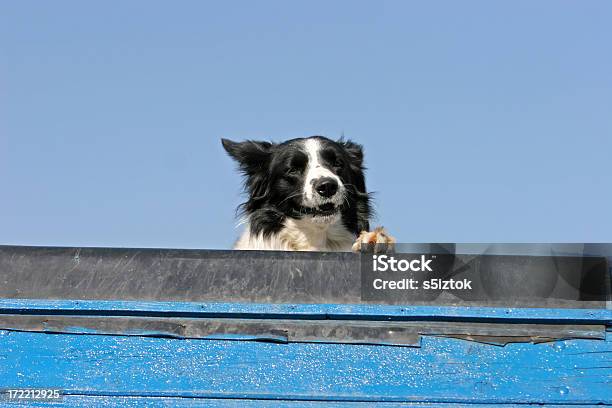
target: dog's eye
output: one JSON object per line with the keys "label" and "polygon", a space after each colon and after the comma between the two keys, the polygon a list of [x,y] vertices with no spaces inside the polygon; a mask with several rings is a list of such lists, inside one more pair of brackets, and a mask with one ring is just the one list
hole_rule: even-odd
{"label": "dog's eye", "polygon": [[337,168],[342,168],[344,166],[344,162],[340,159],[336,159],[334,162],[333,166]]}
{"label": "dog's eye", "polygon": [[300,171],[299,169],[294,167],[289,167],[291,168],[287,168],[287,169],[285,172],[286,175],[293,176],[297,175],[301,172]]}

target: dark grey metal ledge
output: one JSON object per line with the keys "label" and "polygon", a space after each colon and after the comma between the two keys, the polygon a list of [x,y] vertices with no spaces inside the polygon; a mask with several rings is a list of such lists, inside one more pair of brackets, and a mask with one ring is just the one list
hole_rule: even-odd
{"label": "dark grey metal ledge", "polygon": [[[426,298],[417,296],[413,299],[393,301],[366,302],[361,299],[360,255],[351,253],[154,249],[40,247],[16,246],[0,246],[0,299],[48,299],[225,302],[313,304],[401,304],[447,306],[477,306],[594,309],[606,307],[605,297],[609,292],[609,276],[607,259],[600,257],[561,257],[485,255],[476,263],[467,255],[454,255],[454,263],[460,265],[460,276],[474,277],[475,290],[469,293],[434,293]],[[556,280],[560,270],[582,268],[590,277],[589,286],[602,289],[598,299],[580,299],[579,288],[563,287],[561,278],[556,289],[533,290],[533,286],[552,277]],[[530,291],[520,286],[527,278]],[[486,281],[480,277],[487,267]],[[493,286],[493,290],[487,290],[486,285]]]}

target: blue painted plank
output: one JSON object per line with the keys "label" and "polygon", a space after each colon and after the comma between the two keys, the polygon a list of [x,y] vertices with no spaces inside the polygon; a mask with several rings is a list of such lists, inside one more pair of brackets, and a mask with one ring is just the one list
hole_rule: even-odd
{"label": "blue painted plank", "polygon": [[50,300],[24,299],[0,299],[0,314],[43,314],[117,316],[153,316],[203,318],[225,317],[230,318],[258,318],[313,319],[334,319],[402,321],[459,321],[520,323],[519,322],[558,324],[612,324],[612,309],[560,309],[526,308],[454,307],[327,304],[279,304],[164,302],[118,301]]}
{"label": "blue painted plank", "polygon": [[420,348],[326,344],[276,344],[235,341],[183,340],[155,338],[84,335],[59,335],[0,331],[0,388],[24,387],[59,388],[73,394],[86,395],[206,398],[304,400],[415,402],[444,403],[518,403],[583,404],[612,403],[612,333],[608,333],[606,341],[574,340],[545,344],[512,344],[500,347],[454,339],[425,337]]}
{"label": "blue painted plank", "polygon": [[[146,407],[197,407],[220,408],[330,408],[336,407],[345,408],[372,408],[372,402],[309,401],[254,400],[240,399],[211,399],[189,398],[147,397],[120,397],[98,396],[65,396],[61,402],[45,402],[37,401],[29,402],[28,406],[37,408],[46,407],[100,407],[104,408],[119,407],[125,408]],[[378,402],[375,407],[386,408],[483,408],[492,406],[488,404],[462,404],[394,403]],[[524,404],[496,404],[495,408],[525,408]],[[567,405],[554,405],[557,408],[571,408],[589,407],[593,405]],[[0,407],[16,407],[15,403],[4,403],[0,402]],[[538,405],[539,408],[549,407],[553,405]]]}

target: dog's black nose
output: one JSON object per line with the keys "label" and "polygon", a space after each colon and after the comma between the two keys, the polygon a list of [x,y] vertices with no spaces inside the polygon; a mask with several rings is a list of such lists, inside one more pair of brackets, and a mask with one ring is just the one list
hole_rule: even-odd
{"label": "dog's black nose", "polygon": [[320,195],[324,197],[331,197],[337,192],[338,188],[338,183],[334,179],[327,177],[319,179],[315,182],[313,186],[316,192]]}

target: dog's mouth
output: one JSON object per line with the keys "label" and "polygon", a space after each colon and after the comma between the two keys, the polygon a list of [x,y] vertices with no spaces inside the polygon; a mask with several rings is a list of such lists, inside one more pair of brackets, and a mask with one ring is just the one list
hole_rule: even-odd
{"label": "dog's mouth", "polygon": [[302,206],[295,210],[296,213],[302,216],[306,215],[316,217],[328,217],[337,214],[342,208],[332,203],[326,203],[316,207],[306,207]]}

